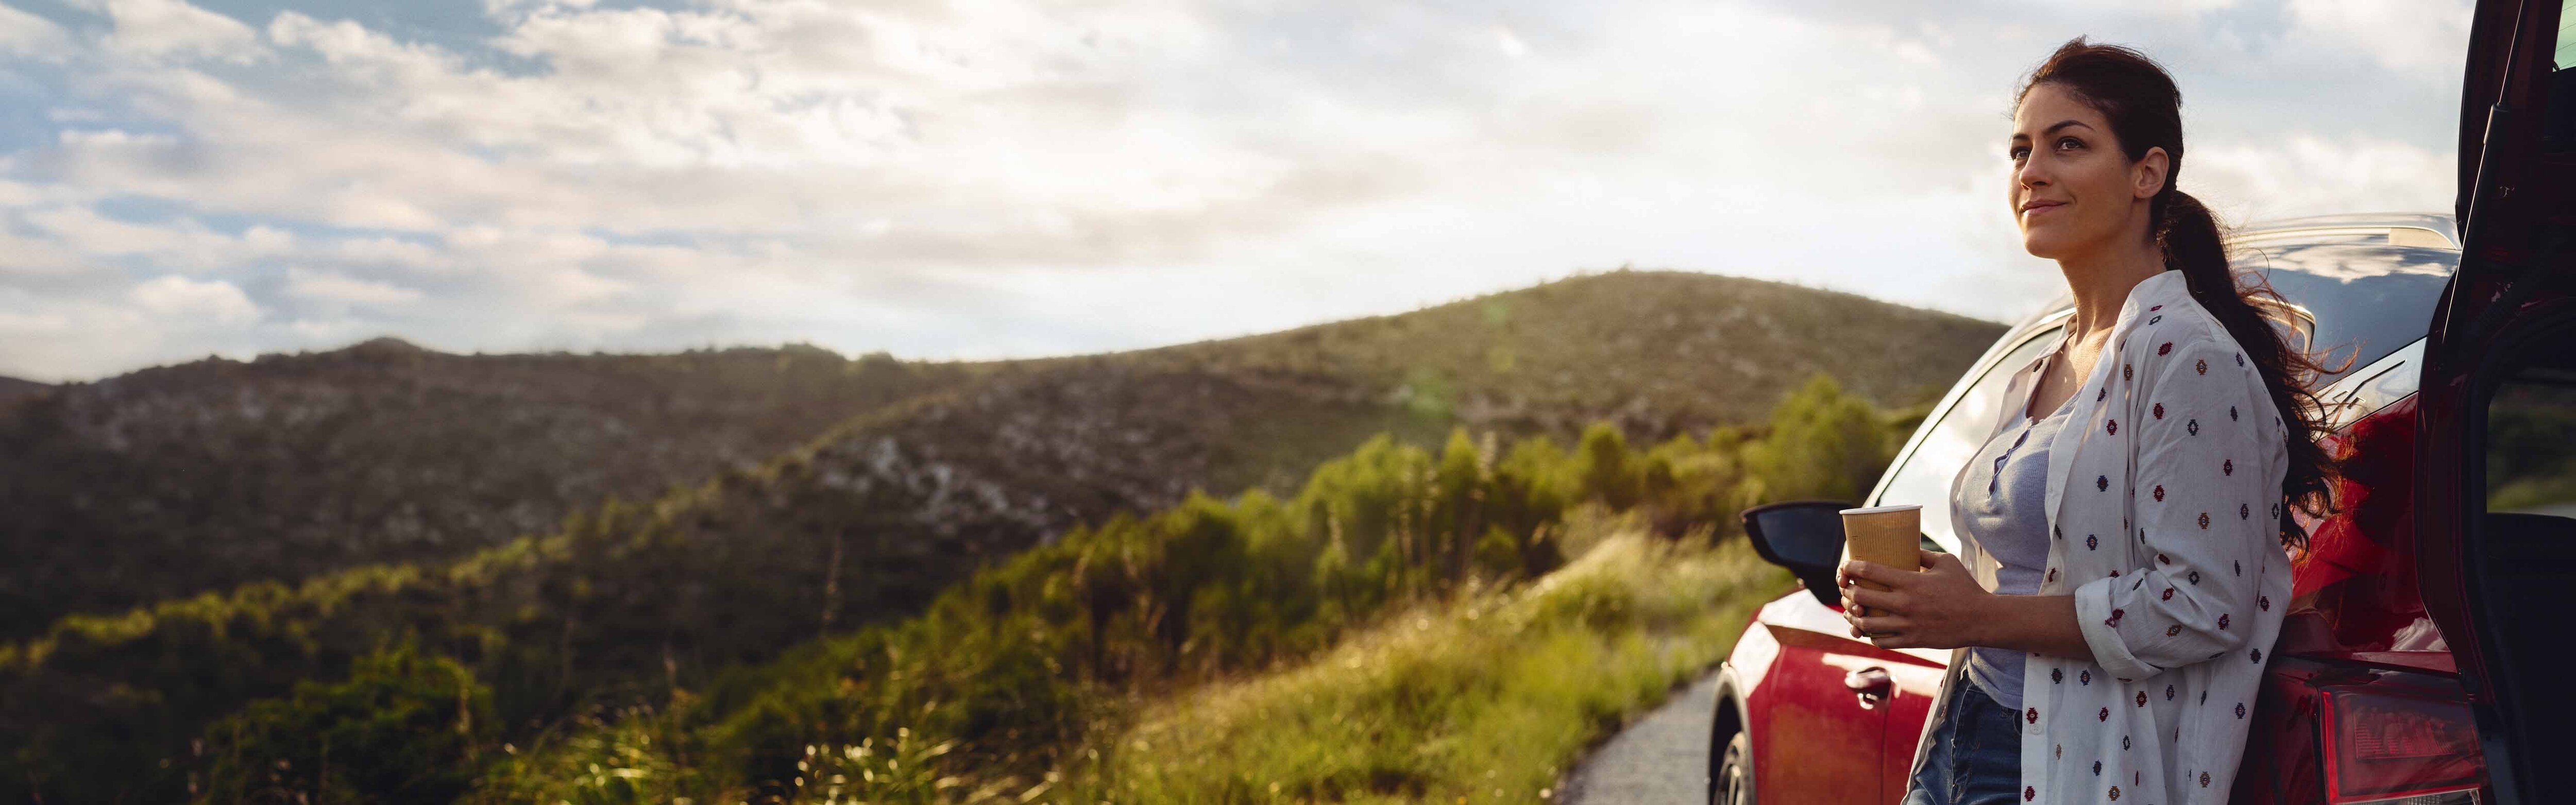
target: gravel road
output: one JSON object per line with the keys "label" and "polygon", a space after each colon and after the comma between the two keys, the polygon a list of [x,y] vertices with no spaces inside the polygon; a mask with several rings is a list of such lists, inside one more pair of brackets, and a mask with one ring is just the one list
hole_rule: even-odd
{"label": "gravel road", "polygon": [[1706,774],[1717,680],[1711,673],[1609,741],[1576,768],[1565,783],[1556,802],[1589,805],[1700,805],[1706,802]]}

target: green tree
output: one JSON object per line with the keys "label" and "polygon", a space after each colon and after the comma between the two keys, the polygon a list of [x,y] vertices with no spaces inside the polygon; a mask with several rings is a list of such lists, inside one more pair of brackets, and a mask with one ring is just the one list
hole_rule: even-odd
{"label": "green tree", "polygon": [[1854,500],[1867,491],[1890,460],[1896,440],[1873,406],[1863,399],[1845,393],[1836,381],[1820,372],[1774,407],[1767,437],[1746,452],[1752,472],[1759,485],[1756,494],[1763,502],[1810,498]]}
{"label": "green tree", "polygon": [[464,792],[475,776],[480,745],[495,729],[490,691],[465,668],[447,657],[423,653],[408,638],[355,660],[348,678],[337,683],[299,682],[290,696],[256,701],[207,729],[210,764],[203,799],[216,802],[381,803],[448,803]]}
{"label": "green tree", "polygon": [[1627,448],[1625,436],[1614,424],[1597,421],[1584,431],[1577,454],[1577,473],[1584,495],[1615,510],[1624,510],[1636,505],[1642,498],[1641,466]]}

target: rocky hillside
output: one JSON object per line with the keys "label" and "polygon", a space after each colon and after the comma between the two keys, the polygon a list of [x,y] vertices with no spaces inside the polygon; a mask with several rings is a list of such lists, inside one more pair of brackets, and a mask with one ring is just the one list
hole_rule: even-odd
{"label": "rocky hillside", "polygon": [[4,405],[15,399],[31,395],[50,388],[48,384],[8,377],[0,377],[0,405]]}
{"label": "rocky hillside", "polygon": [[319,354],[267,355],[249,363],[212,359],[55,388],[0,409],[0,552],[14,559],[0,566],[0,636],[19,637],[68,612],[110,610],[266,579],[290,581],[364,563],[445,560],[521,535],[551,531],[568,514],[613,496],[640,500],[730,467],[757,464],[859,413],[970,379],[974,368],[897,361],[881,354],[856,360],[811,347],[706,351],[669,355],[449,355],[386,338]]}
{"label": "rocky hillside", "polygon": [[802,445],[833,478],[897,472],[880,457],[910,456],[904,466],[1007,511],[1014,527],[952,546],[964,556],[1014,551],[1078,522],[1171,505],[1190,489],[1285,488],[1319,461],[1382,431],[1427,443],[1453,427],[1570,437],[1581,424],[1608,418],[1642,441],[1756,419],[1800,378],[1828,371],[1861,396],[1890,407],[1930,398],[2001,331],[1997,324],[1784,284],[1692,273],[1625,271],[1586,276],[1407,312],[1256,336],[1105,355],[973,364],[902,362],[880,355],[852,360],[813,347],[638,355],[456,356],[385,339],[327,353],[196,362],[56,389],[0,412],[0,549],[27,560],[0,567],[0,639],[29,636],[63,613],[108,611],[266,579],[290,582],[358,564],[441,561],[537,532],[613,496],[634,501]]}

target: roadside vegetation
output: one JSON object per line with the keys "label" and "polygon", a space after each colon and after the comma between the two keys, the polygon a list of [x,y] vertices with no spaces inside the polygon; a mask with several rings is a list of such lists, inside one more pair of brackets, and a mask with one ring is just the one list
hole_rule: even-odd
{"label": "roadside vegetation", "polygon": [[1755,607],[1791,582],[1787,572],[1761,561],[1741,539],[1712,546],[1698,539],[1661,540],[1635,521],[1588,517],[1569,526],[1570,532],[1603,534],[1583,557],[1530,585],[1478,588],[1450,599],[1409,606],[1298,667],[1209,686],[1148,707],[1132,727],[1089,742],[1056,776],[1066,793],[1049,801],[1222,802],[1537,802],[1547,800],[1582,753],[1725,656]]}
{"label": "roadside vegetation", "polygon": [[1775,496],[1849,495],[1887,459],[1894,423],[1820,379],[1783,402],[1762,435],[1731,429],[1633,450],[1609,427],[1593,428],[1571,452],[1534,438],[1504,451],[1457,432],[1439,453],[1380,439],[1318,469],[1293,500],[1252,492],[1227,502],[1205,497],[1145,518],[1117,518],[1016,557],[943,594],[924,616],[821,641],[715,684],[674,709],[632,711],[524,748],[477,789],[479,801],[643,802],[668,800],[825,802],[1418,800],[1533,801],[1591,743],[1724,655],[1755,601],[1786,582],[1722,527],[1742,505]]}
{"label": "roadside vegetation", "polygon": [[[489,550],[447,568],[366,567],[291,587],[273,584],[60,625],[43,639],[0,648],[0,692],[18,745],[2,770],[56,801],[193,799],[214,802],[751,802],[1176,801],[1533,799],[1589,743],[1719,656],[1774,578],[1746,557],[1732,521],[1741,507],[1770,500],[1856,495],[1921,412],[1885,413],[1819,376],[1781,400],[1767,422],[1632,447],[1616,426],[1595,425],[1575,444],[1456,431],[1436,450],[1381,436],[1315,469],[1295,494],[1192,495],[1169,509],[1110,517],[989,563],[905,611],[895,590],[938,582],[899,552],[866,568],[798,566],[802,555],[764,550],[863,525],[868,499],[821,495],[813,466],[792,461],[728,475],[642,508],[611,504],[553,534]],[[816,635],[804,600],[780,592],[820,575],[846,619]],[[767,544],[712,540],[746,519],[776,532]]]}

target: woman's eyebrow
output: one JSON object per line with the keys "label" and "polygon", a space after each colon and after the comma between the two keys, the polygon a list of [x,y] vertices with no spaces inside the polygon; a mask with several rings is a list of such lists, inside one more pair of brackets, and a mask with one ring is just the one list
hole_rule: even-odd
{"label": "woman's eyebrow", "polygon": [[[2073,119],[2068,119],[2051,125],[2044,129],[2041,136],[2053,134],[2062,129],[2074,126],[2079,126],[2090,128],[2089,124]],[[2017,133],[2012,136],[2013,141],[2021,141],[2030,139],[2029,135]]]}

